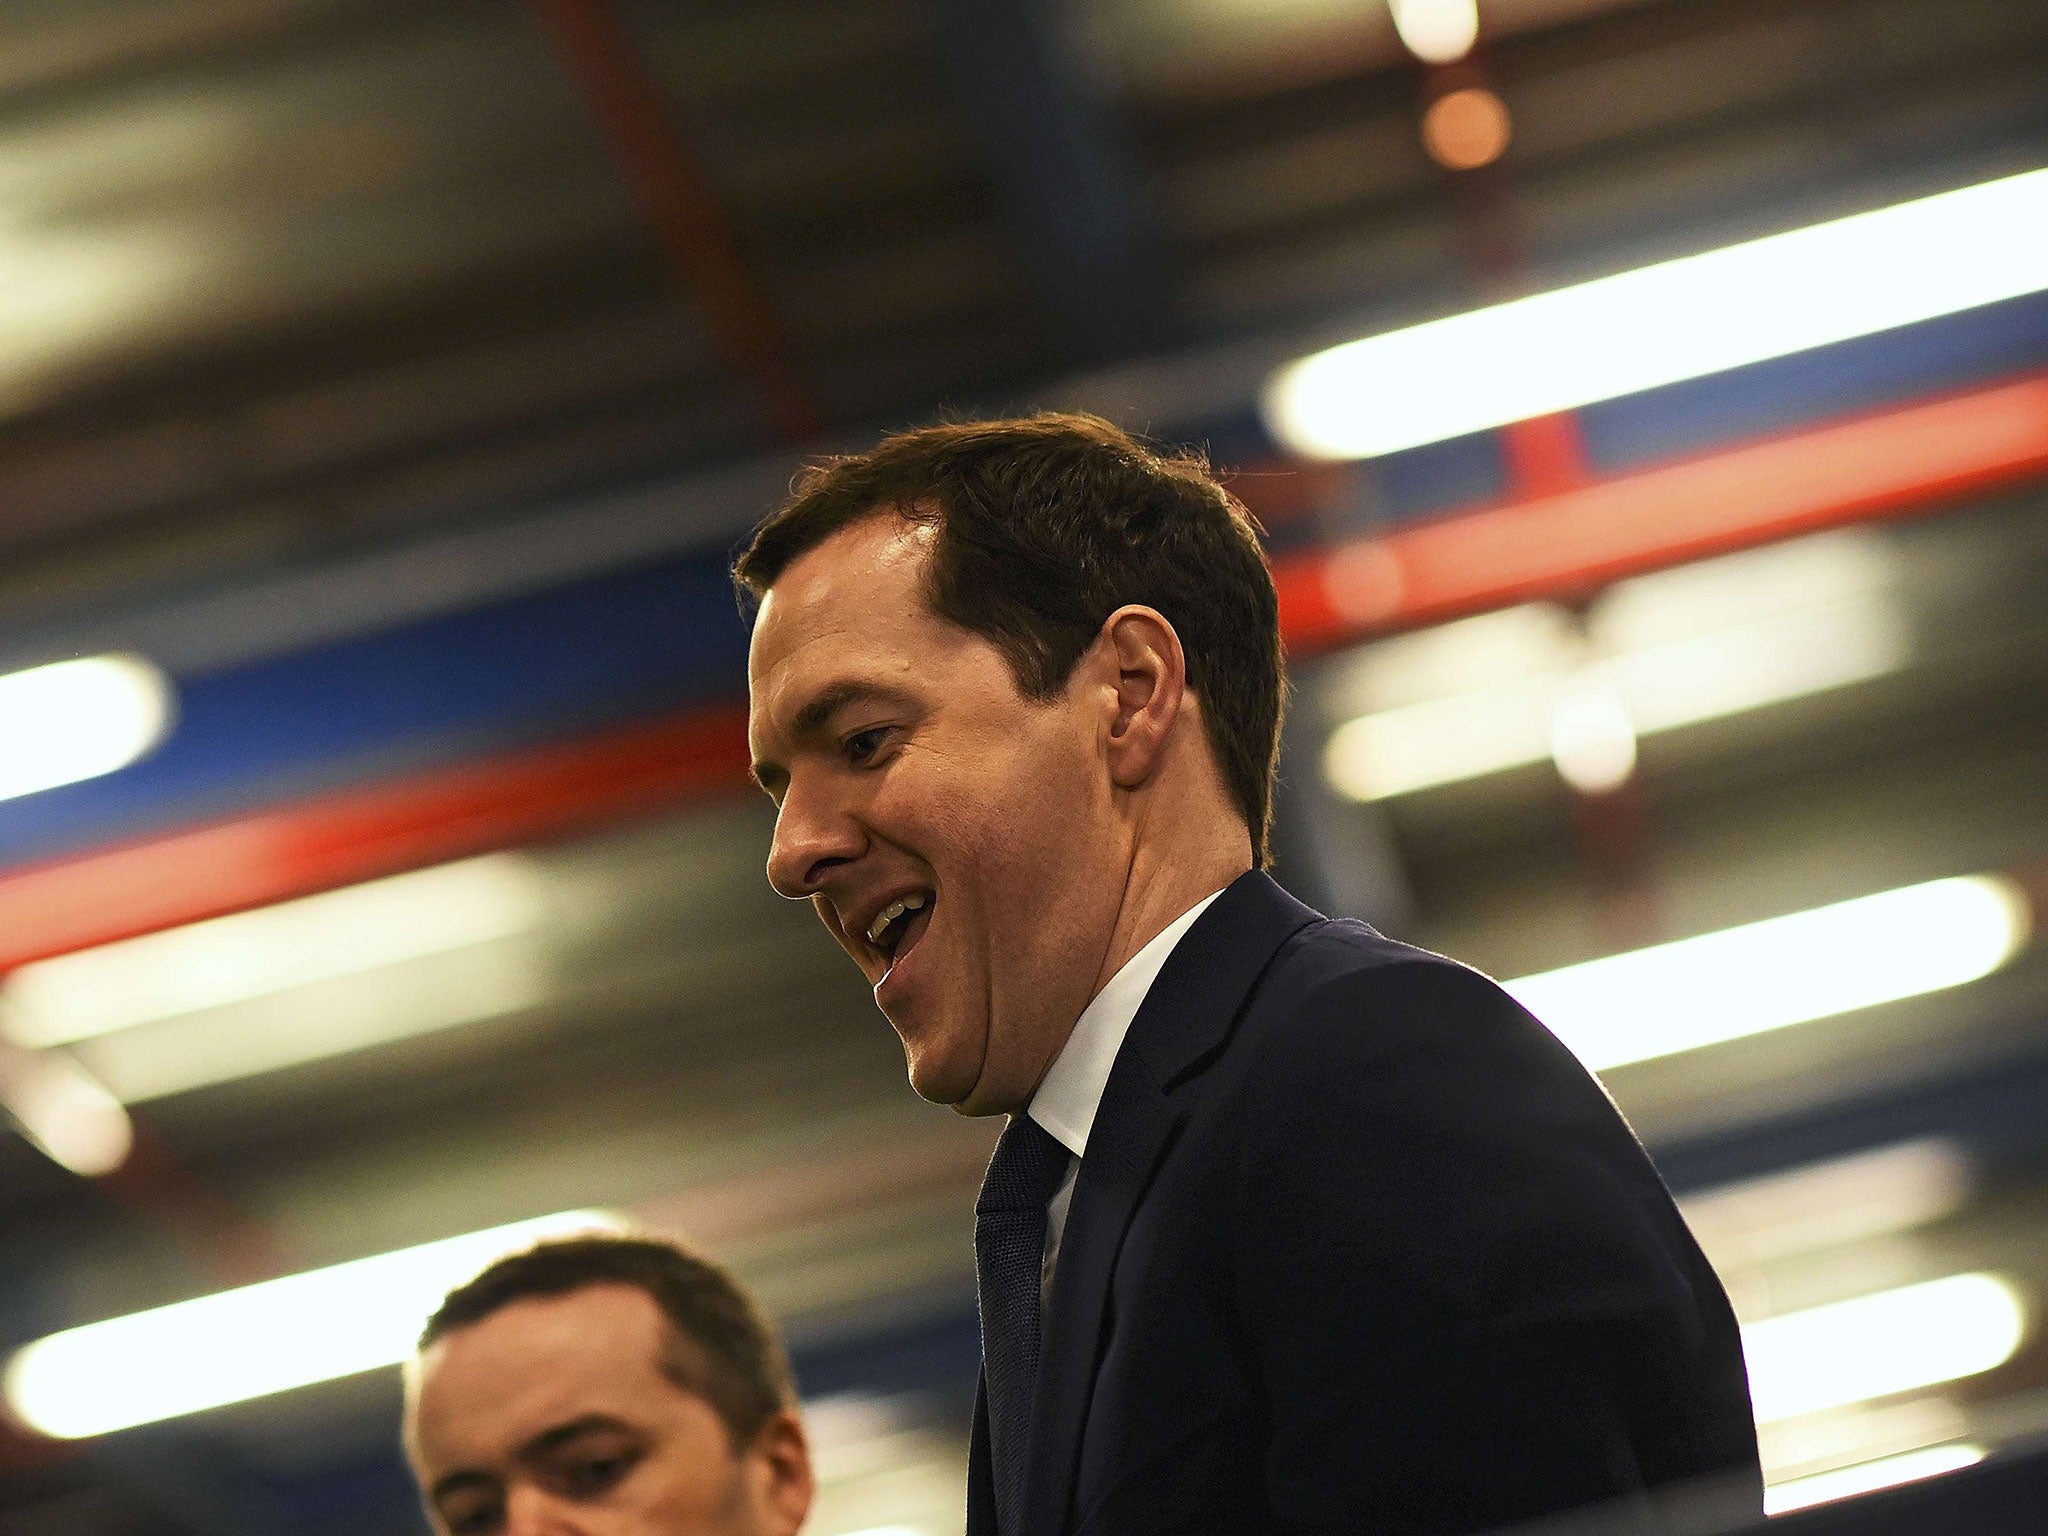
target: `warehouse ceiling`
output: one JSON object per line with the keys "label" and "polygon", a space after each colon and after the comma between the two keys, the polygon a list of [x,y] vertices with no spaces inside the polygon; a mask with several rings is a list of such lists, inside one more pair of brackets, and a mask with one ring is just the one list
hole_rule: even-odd
{"label": "warehouse ceiling", "polygon": [[[0,622],[166,580],[200,580],[612,482],[755,455],[786,441],[788,424],[761,394],[759,356],[724,346],[637,194],[551,8],[480,0],[23,0],[0,25]],[[709,239],[727,241],[764,309],[765,340],[820,431],[856,432],[953,408],[1036,399],[1084,365],[1463,301],[1457,195],[1417,142],[1420,72],[1401,57],[1383,6],[1360,0],[1094,0],[1070,6],[900,0],[757,0],[749,5],[624,4],[625,41],[652,77],[675,149],[710,190]],[[1514,117],[1511,168],[1526,247],[1538,271],[1569,272],[1997,171],[2018,128],[2038,128],[2048,19],[2028,0],[1522,0],[1489,6],[1488,66]]]}
{"label": "warehouse ceiling", "polygon": [[[615,35],[577,26],[606,8],[539,0],[15,0],[0,8],[0,655],[126,623],[168,670],[196,675],[642,557],[675,532],[721,547],[764,509],[800,456],[953,411],[1089,403],[1145,428],[1246,417],[1262,369],[1315,343],[1468,306],[1505,282],[1473,245],[1472,188],[1424,154],[1416,124],[1432,87],[1377,0],[617,0]],[[222,1285],[600,1200],[692,1235],[734,1261],[810,1349],[878,1316],[971,1307],[964,1233],[990,1131],[917,1102],[885,1021],[804,908],[775,900],[761,876],[770,809],[736,796],[499,850],[428,875],[469,884],[380,887],[386,939],[458,889],[505,904],[502,928],[151,1016],[74,1047],[134,1108],[142,1152],[122,1177],[86,1185],[13,1136],[0,1138],[0,1271],[12,1334],[114,1314]],[[1330,792],[1324,755],[1396,652],[1344,649],[1297,669],[1281,874],[1307,895],[1507,977],[1918,881],[2006,870],[2048,911],[2048,545],[2038,484],[1814,548],[1879,577],[1887,659],[1836,685],[1644,737],[1632,853],[1617,866],[1546,759],[1359,805]],[[1512,113],[1513,142],[1489,181],[1522,284],[1561,282],[2048,162],[2048,9],[2034,0],[1482,0],[1481,67]],[[2038,941],[1982,984],[1615,1069],[1609,1086],[1688,1192],[1911,1138],[1968,1150],[1970,1194],[1854,1270],[1749,1263],[1738,1301],[1997,1262],[2048,1291],[2041,1200],[2048,952]],[[190,1442],[113,1440],[68,1462],[0,1440],[0,1528],[188,1536],[373,1527],[265,1518],[255,1491],[355,1446],[391,1481],[388,1380],[201,1421]],[[2013,1433],[2044,1424],[2048,1358],[2032,1347],[1980,1394]],[[1530,622],[1579,625],[1587,604],[1569,594]],[[1805,581],[1739,566],[1738,587]]]}

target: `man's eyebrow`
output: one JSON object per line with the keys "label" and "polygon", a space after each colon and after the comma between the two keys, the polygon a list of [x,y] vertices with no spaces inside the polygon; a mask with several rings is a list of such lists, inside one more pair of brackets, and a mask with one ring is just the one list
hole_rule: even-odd
{"label": "man's eyebrow", "polygon": [[[903,703],[908,695],[883,684],[848,678],[828,686],[803,705],[792,719],[790,736],[798,741],[820,733],[840,711],[851,704],[872,700],[887,703]],[[754,762],[750,771],[759,786],[772,793],[776,785],[787,781],[787,771],[782,765],[766,760]]]}
{"label": "man's eyebrow", "polygon": [[518,1456],[521,1461],[531,1460],[552,1451],[584,1434],[594,1431],[618,1431],[634,1433],[633,1427],[622,1420],[606,1413],[590,1413],[550,1428],[532,1437],[519,1448]]}
{"label": "man's eyebrow", "polygon": [[[519,1461],[530,1461],[541,1457],[584,1434],[596,1431],[636,1432],[632,1426],[614,1416],[600,1412],[587,1414],[552,1427],[534,1436],[520,1446],[516,1454]],[[473,1469],[460,1469],[437,1479],[429,1489],[429,1499],[437,1505],[446,1496],[478,1488],[489,1489],[497,1486],[499,1479],[489,1473]]]}
{"label": "man's eyebrow", "polygon": [[792,735],[801,738],[815,734],[823,729],[839,711],[851,704],[872,700],[889,703],[902,703],[907,698],[901,691],[879,683],[850,679],[830,685],[798,711],[792,723]]}

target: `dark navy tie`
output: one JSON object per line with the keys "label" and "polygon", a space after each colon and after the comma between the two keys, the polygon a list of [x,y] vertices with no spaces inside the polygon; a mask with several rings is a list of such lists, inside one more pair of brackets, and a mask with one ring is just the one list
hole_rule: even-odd
{"label": "dark navy tie", "polygon": [[1058,1189],[1070,1161],[1070,1153],[1027,1115],[1015,1115],[997,1144],[976,1207],[975,1247],[994,1493],[1000,1536],[1019,1536],[1033,1401],[1038,1375],[1041,1329],[1041,1277],[1047,1229],[1047,1204]]}

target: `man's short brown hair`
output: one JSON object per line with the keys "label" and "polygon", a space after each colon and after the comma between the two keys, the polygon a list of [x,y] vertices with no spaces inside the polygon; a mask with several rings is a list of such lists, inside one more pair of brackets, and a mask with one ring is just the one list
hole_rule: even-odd
{"label": "man's short brown hair", "polygon": [[669,1242],[642,1236],[593,1234],[548,1241],[494,1262],[475,1278],[451,1292],[425,1326],[417,1347],[422,1353],[445,1336],[479,1322],[515,1301],[568,1295],[593,1285],[616,1284],[638,1288],[653,1300],[675,1332],[679,1347],[666,1351],[660,1368],[678,1387],[704,1399],[720,1417],[737,1449],[750,1445],[771,1416],[796,1404],[796,1393],[787,1359],[775,1332],[737,1283],[723,1269]]}
{"label": "man's short brown hair", "polygon": [[761,524],[733,569],[737,583],[757,601],[795,560],[855,521],[886,511],[938,530],[927,576],[927,599],[937,615],[997,645],[1026,697],[1042,700],[1058,695],[1110,614],[1125,604],[1143,604],[1160,612],[1179,634],[1216,762],[1251,834],[1256,859],[1265,865],[1285,687],[1275,593],[1252,518],[1193,452],[1157,452],[1093,415],[1047,414],[1027,418],[940,425],[890,436],[868,453],[823,461],[802,474],[789,501]]}

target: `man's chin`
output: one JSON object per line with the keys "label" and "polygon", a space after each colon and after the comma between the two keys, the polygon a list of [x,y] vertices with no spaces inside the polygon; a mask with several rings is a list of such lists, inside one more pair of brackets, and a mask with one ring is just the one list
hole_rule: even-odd
{"label": "man's chin", "polygon": [[910,1063],[909,1077],[912,1088],[920,1097],[931,1103],[951,1108],[962,1114],[971,1115],[988,1112],[971,1107],[976,1084],[973,1078],[956,1073],[925,1069],[913,1058]]}
{"label": "man's chin", "polygon": [[913,1066],[911,1076],[912,1087],[927,1101],[943,1105],[964,1117],[982,1117],[1015,1111],[1021,1107],[994,1090],[994,1086],[980,1072],[941,1079],[932,1074],[922,1074]]}
{"label": "man's chin", "polygon": [[981,1060],[964,1061],[959,1054],[932,1046],[919,1047],[900,1021],[891,1019],[905,1047],[910,1085],[919,1096],[929,1102],[949,1107],[964,1115],[979,1115],[992,1112],[974,1105],[980,1074]]}

